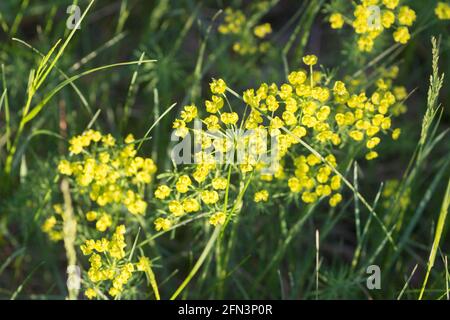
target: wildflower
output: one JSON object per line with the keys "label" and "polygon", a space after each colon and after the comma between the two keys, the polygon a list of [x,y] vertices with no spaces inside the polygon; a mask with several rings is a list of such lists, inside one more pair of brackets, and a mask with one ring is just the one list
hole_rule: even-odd
{"label": "wildflower", "polygon": [[316,64],[318,59],[317,56],[313,55],[307,55],[303,57],[303,61],[306,65],[311,66],[312,66]]}
{"label": "wildflower", "polygon": [[265,23],[260,25],[259,25],[254,28],[254,34],[259,38],[264,38],[266,35],[271,33],[272,31],[271,25],[269,23]]}
{"label": "wildflower", "polygon": [[86,213],[86,218],[88,221],[92,221],[91,222],[96,220],[97,218],[97,212],[93,211],[90,211]]}
{"label": "wildflower", "polygon": [[338,13],[334,13],[329,17],[329,21],[332,29],[340,29],[343,27],[344,23],[344,19],[342,15]]}
{"label": "wildflower", "polygon": [[162,217],[158,218],[154,221],[156,231],[162,231],[160,230],[167,231],[172,227],[172,224],[170,220],[169,219],[161,218]]}
{"label": "wildflower", "polygon": [[217,94],[220,95],[225,93],[227,87],[225,82],[223,79],[219,79],[217,80],[213,80],[210,84],[211,91],[213,94]]}
{"label": "wildflower", "polygon": [[54,227],[55,226],[57,221],[55,217],[53,216],[49,217],[51,218],[46,219],[44,223],[41,228],[43,232],[49,233]]}
{"label": "wildflower", "polygon": [[174,200],[169,202],[169,211],[176,217],[178,217],[184,215],[184,210],[183,205],[178,201]]}
{"label": "wildflower", "polygon": [[71,167],[70,162],[64,159],[65,160],[61,160],[58,165],[58,170],[61,174],[68,175],[68,176],[72,175],[73,171]]}
{"label": "wildflower", "polygon": [[192,183],[191,179],[186,175],[181,175],[177,181],[176,186],[177,191],[181,193],[185,193],[187,192],[189,187]]}
{"label": "wildflower", "polygon": [[288,76],[288,80],[291,84],[295,85],[299,85],[303,83],[304,83],[307,78],[306,73],[302,71],[293,71],[295,72],[291,72]]}
{"label": "wildflower", "polygon": [[105,213],[103,213],[101,217],[97,220],[96,225],[96,229],[100,231],[101,232],[103,232],[112,225],[112,219],[110,215]]}
{"label": "wildflower", "polygon": [[111,134],[106,134],[108,135],[103,136],[101,142],[102,140],[102,143],[106,146],[112,147],[115,146],[115,140],[112,136]]}
{"label": "wildflower", "polygon": [[224,103],[224,101],[222,97],[216,96],[214,95],[213,94],[211,102],[210,100],[206,100],[205,105],[206,107],[206,111],[210,113],[216,113],[223,107]]}
{"label": "wildflower", "polygon": [[378,157],[378,153],[375,151],[370,151],[370,152],[366,154],[365,158],[368,160],[370,160],[374,159]]}
{"label": "wildflower", "polygon": [[254,197],[254,201],[257,202],[267,202],[269,197],[269,194],[267,190],[263,189],[255,193]]}
{"label": "wildflower", "polygon": [[126,144],[130,144],[134,142],[135,140],[135,139],[133,135],[134,134],[128,134],[124,140],[124,141]]}
{"label": "wildflower", "polygon": [[229,33],[236,34],[240,32],[242,27],[246,20],[245,16],[242,11],[238,10],[234,10],[231,8],[226,8],[225,13],[224,23],[219,26],[218,31],[223,34],[227,34]]}
{"label": "wildflower", "polygon": [[439,2],[438,3],[434,11],[436,16],[441,20],[450,20],[450,5],[449,3]]}
{"label": "wildflower", "polygon": [[400,0],[383,0],[383,4],[389,9],[395,9],[398,5]]}
{"label": "wildflower", "polygon": [[216,212],[210,217],[209,222],[214,226],[222,225],[225,222],[226,216],[223,212]]}
{"label": "wildflower", "polygon": [[239,119],[238,115],[236,112],[232,112],[230,113],[222,113],[221,116],[221,121],[225,124],[236,124]]}
{"label": "wildflower", "polygon": [[212,187],[216,190],[225,190],[227,186],[227,179],[226,179],[222,177],[217,177],[212,180]]}
{"label": "wildflower", "polygon": [[[383,33],[394,26],[397,30],[393,32],[394,41],[404,44],[410,39],[409,30],[405,27],[411,27],[414,23],[416,19],[416,12],[407,6],[398,7],[400,0],[383,0],[381,4],[378,0],[365,0],[355,4],[353,14],[354,20],[350,23],[357,35],[357,46],[360,52],[371,52],[374,48],[376,39]],[[335,29],[341,28],[344,22],[341,13],[333,12],[329,19],[332,28]],[[371,10],[371,6],[376,6],[380,11],[380,16],[374,22],[374,14]]]}
{"label": "wildflower", "polygon": [[354,131],[349,132],[349,136],[356,141],[360,141],[363,140],[364,136],[363,132],[356,130],[352,130]]}
{"label": "wildflower", "polygon": [[331,178],[330,186],[332,190],[339,190],[341,186],[341,179],[340,177],[336,175]]}
{"label": "wildflower", "polygon": [[179,137],[183,138],[187,135],[189,131],[184,120],[176,119],[173,123],[172,128],[175,129],[175,135]]}
{"label": "wildflower", "polygon": [[339,193],[334,194],[329,200],[329,203],[331,207],[334,207],[338,205],[342,200],[342,195]]}
{"label": "wildflower", "polygon": [[367,141],[366,145],[368,149],[371,149],[378,145],[380,141],[380,138],[376,137],[375,137],[371,138],[371,139]]}
{"label": "wildflower", "polygon": [[212,204],[216,203],[219,199],[219,196],[217,192],[213,190],[209,191],[208,190],[201,192],[201,198],[204,203],[209,205]]}
{"label": "wildflower", "polygon": [[388,29],[394,24],[395,20],[395,15],[392,11],[388,10],[384,11],[383,12],[381,18],[381,22],[384,28]]}
{"label": "wildflower", "polygon": [[401,6],[397,17],[400,24],[403,25],[408,26],[412,26],[413,23],[416,19],[416,12],[407,6]]}
{"label": "wildflower", "polygon": [[182,203],[183,210],[188,213],[200,211],[200,205],[198,201],[195,199],[191,198],[189,199],[184,199]]}
{"label": "wildflower", "polygon": [[400,27],[394,32],[393,36],[395,41],[403,44],[407,43],[410,38],[410,34],[409,33],[408,28],[404,27]]}
{"label": "wildflower", "polygon": [[137,262],[136,267],[138,271],[144,271],[144,272],[149,270],[150,268],[151,263],[149,259],[150,258],[144,257],[146,256],[141,256],[139,259],[138,264]]}
{"label": "wildflower", "polygon": [[184,110],[181,113],[181,117],[184,122],[187,123],[191,122],[192,120],[196,118],[198,113],[197,108],[195,105],[187,105],[189,106],[184,106]]}
{"label": "wildflower", "polygon": [[91,300],[92,299],[96,297],[97,295],[96,291],[92,288],[88,288],[85,292],[85,296],[89,299]]}
{"label": "wildflower", "polygon": [[155,197],[159,199],[163,200],[169,196],[171,192],[171,189],[166,185],[162,185],[158,186],[154,193]]}
{"label": "wildflower", "polygon": [[397,128],[393,130],[392,134],[392,138],[393,140],[397,140],[399,137],[401,133],[401,129],[399,128]]}

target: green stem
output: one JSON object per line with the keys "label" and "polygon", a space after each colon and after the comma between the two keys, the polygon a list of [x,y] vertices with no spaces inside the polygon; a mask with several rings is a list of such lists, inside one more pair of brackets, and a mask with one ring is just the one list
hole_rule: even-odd
{"label": "green stem", "polygon": [[221,226],[217,226],[203,251],[201,255],[190,272],[189,274],[183,282],[177,289],[173,295],[171,296],[170,300],[175,300],[184,289],[189,283],[195,275],[202,265],[212,248],[221,231]]}

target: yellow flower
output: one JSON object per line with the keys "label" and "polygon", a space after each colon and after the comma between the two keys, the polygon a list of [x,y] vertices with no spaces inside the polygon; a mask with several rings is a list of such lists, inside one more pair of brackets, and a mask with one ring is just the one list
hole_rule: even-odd
{"label": "yellow flower", "polygon": [[331,207],[334,207],[338,205],[342,200],[342,195],[338,193],[334,194],[329,200],[329,203]]}
{"label": "yellow flower", "polygon": [[227,87],[225,81],[222,79],[215,80],[215,78],[210,84],[211,93],[220,95],[225,93]]}
{"label": "yellow flower", "polygon": [[147,203],[138,197],[132,203],[127,206],[127,209],[133,214],[144,214],[147,207]]}
{"label": "yellow flower", "polygon": [[212,187],[217,190],[225,190],[227,186],[227,179],[222,177],[217,177],[212,180]]}
{"label": "yellow flower", "polygon": [[221,225],[225,222],[226,216],[223,212],[216,212],[211,216],[209,220],[210,224],[214,225],[215,226]]}
{"label": "yellow flower", "polygon": [[223,97],[215,96],[216,95],[212,96],[212,100],[207,100],[205,101],[206,111],[210,113],[216,113],[223,107],[224,103]]}
{"label": "yellow flower", "polygon": [[101,217],[97,220],[96,225],[96,229],[100,231],[101,232],[103,232],[112,225],[112,219],[110,215],[105,213],[103,213]]}
{"label": "yellow flower", "polygon": [[168,207],[169,207],[169,211],[176,217],[179,217],[185,214],[183,206],[179,201],[173,200],[171,202],[170,200]]}
{"label": "yellow flower", "polygon": [[201,192],[201,198],[204,203],[210,205],[208,204],[213,204],[217,202],[219,200],[219,196],[217,192],[213,190],[211,191],[207,191],[207,190]]}
{"label": "yellow flower", "polygon": [[175,135],[179,137],[184,138],[189,132],[188,127],[187,129],[185,121],[178,119],[176,119],[173,123],[172,128],[175,129]]}
{"label": "yellow flower", "polygon": [[450,5],[449,3],[439,2],[438,3],[434,11],[439,20],[450,20]]}
{"label": "yellow flower", "polygon": [[197,107],[194,105],[187,105],[189,106],[184,106],[184,110],[181,112],[181,116],[182,120],[188,123],[190,122],[197,117],[198,113]]}
{"label": "yellow flower", "polygon": [[333,92],[336,94],[341,96],[344,95],[348,94],[348,92],[345,85],[346,84],[341,81],[336,81],[333,87]]}
{"label": "yellow flower", "polygon": [[139,259],[138,263],[136,265],[137,270],[139,271],[143,271],[145,272],[149,270],[150,268],[151,263],[149,259],[150,258],[144,257],[146,256],[141,256]]}
{"label": "yellow flower", "polygon": [[184,199],[182,203],[183,208],[185,212],[189,213],[194,212],[196,212],[200,210],[200,206],[199,202],[195,199],[191,198],[192,199]]}
{"label": "yellow flower", "polygon": [[295,72],[291,72],[288,76],[288,82],[294,85],[299,85],[305,82],[307,78],[307,76],[305,72],[303,71],[293,71]]}
{"label": "yellow flower", "polygon": [[43,232],[49,233],[47,232],[49,232],[53,229],[57,222],[55,217],[53,216],[49,217],[51,218],[46,219],[44,223],[41,228]]}
{"label": "yellow flower", "polygon": [[219,26],[218,31],[223,34],[230,34],[228,33],[235,34],[241,32],[242,26],[245,22],[246,21],[246,17],[245,16],[241,10],[234,10],[231,8],[226,8],[225,11],[224,23]]}
{"label": "yellow flower", "polygon": [[188,191],[189,187],[192,183],[191,179],[187,175],[183,175],[179,177],[176,183],[176,188],[179,193],[185,193]]}
{"label": "yellow flower", "polygon": [[160,217],[156,219],[155,222],[154,221],[156,231],[161,231],[159,230],[168,231],[172,226],[172,222],[168,219],[162,218]]}
{"label": "yellow flower", "polygon": [[220,129],[219,120],[219,118],[218,117],[214,115],[210,115],[203,120],[206,125],[207,125],[207,129],[212,132],[216,131]]}
{"label": "yellow flower", "polygon": [[112,136],[111,134],[108,134],[102,137],[102,143],[106,146],[113,147],[115,144],[115,140]]}
{"label": "yellow flower", "polygon": [[407,6],[401,6],[398,15],[398,20],[401,25],[409,26],[413,26],[412,25],[416,19],[416,12]]}
{"label": "yellow flower", "polygon": [[236,124],[239,119],[238,114],[235,112],[231,112],[229,113],[222,113],[221,116],[221,121],[225,124]]}
{"label": "yellow flower", "polygon": [[124,141],[126,144],[130,144],[134,142],[135,140],[134,136],[132,135],[134,134],[128,134],[125,139]]}
{"label": "yellow flower", "polygon": [[332,13],[329,19],[330,24],[332,29],[340,29],[342,28],[344,24],[344,20],[343,16],[339,13]]}
{"label": "yellow flower", "polygon": [[291,191],[291,192],[296,193],[300,192],[302,188],[302,186],[298,178],[294,177],[293,177],[288,180],[288,185]]}
{"label": "yellow flower", "polygon": [[371,37],[365,36],[363,36],[359,38],[357,42],[359,50],[362,51],[368,52],[372,51],[374,43],[373,39]]}
{"label": "yellow flower", "polygon": [[383,4],[389,9],[394,9],[398,6],[399,2],[399,0],[383,0]]}
{"label": "yellow flower", "polygon": [[393,130],[392,134],[392,138],[393,140],[397,140],[399,137],[401,133],[401,129],[399,128],[397,128]]}
{"label": "yellow flower", "polygon": [[364,136],[364,133],[360,131],[356,130],[354,130],[349,132],[349,136],[354,140],[356,141],[360,141],[363,140]]}
{"label": "yellow flower", "polygon": [[307,65],[312,66],[316,64],[318,60],[317,56],[313,55],[307,55],[303,57],[303,62]]}
{"label": "yellow flower", "polygon": [[336,190],[340,189],[341,185],[341,179],[340,177],[336,175],[331,178],[330,186],[332,190]]}
{"label": "yellow flower", "polygon": [[367,148],[371,149],[375,147],[379,144],[380,140],[380,138],[376,137],[375,137],[371,138],[371,139],[367,141],[366,146]]}
{"label": "yellow flower", "polygon": [[265,23],[260,25],[259,25],[254,28],[254,34],[259,38],[264,38],[266,35],[271,33],[272,31],[271,25],[269,23]]}
{"label": "yellow flower", "polygon": [[370,151],[370,152],[366,154],[365,158],[368,160],[370,160],[374,159],[378,157],[378,153],[375,151]]}
{"label": "yellow flower", "polygon": [[255,193],[254,197],[254,201],[257,202],[267,202],[269,197],[269,194],[267,190],[263,189]]}
{"label": "yellow flower", "polygon": [[97,295],[96,291],[92,288],[88,288],[85,292],[85,295],[88,299],[92,299],[96,297]]}
{"label": "yellow flower", "polygon": [[54,210],[56,214],[62,215],[63,213],[63,209],[61,204],[56,204],[54,205],[53,206],[53,210]]}
{"label": "yellow flower", "polygon": [[71,176],[73,172],[70,162],[66,160],[61,160],[58,165],[58,171],[62,174],[66,175]]}
{"label": "yellow flower", "polygon": [[112,297],[114,297],[120,294],[121,290],[116,287],[114,287],[114,286],[110,288],[108,292]]}
{"label": "yellow flower", "polygon": [[308,203],[312,203],[316,201],[317,199],[317,195],[314,193],[308,192],[304,192],[301,197],[303,202]]}
{"label": "yellow flower", "polygon": [[395,21],[395,15],[392,11],[388,10],[384,11],[383,12],[381,18],[381,22],[384,28],[390,28]]}
{"label": "yellow flower", "polygon": [[97,216],[97,212],[94,211],[90,211],[86,213],[86,218],[88,221],[92,221],[91,222],[96,220]]}
{"label": "yellow flower", "polygon": [[169,196],[171,192],[171,189],[166,185],[162,185],[158,186],[154,193],[155,197],[159,199],[163,200]]}

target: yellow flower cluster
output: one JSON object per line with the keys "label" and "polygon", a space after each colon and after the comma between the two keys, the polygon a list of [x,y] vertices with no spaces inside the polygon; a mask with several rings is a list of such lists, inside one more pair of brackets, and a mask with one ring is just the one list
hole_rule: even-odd
{"label": "yellow flower cluster", "polygon": [[[302,60],[309,68],[309,72],[301,69],[290,73],[286,82],[279,85],[263,83],[256,89],[247,89],[242,96],[245,106],[241,110],[233,110],[227,95],[227,84],[221,79],[214,79],[210,85],[212,97],[205,101],[205,114],[194,105],[185,106],[180,118],[176,119],[173,126],[177,132],[183,127],[182,138],[189,132],[194,133],[197,153],[193,154],[194,164],[186,169],[164,175],[165,182],[158,185],[154,193],[156,205],[161,215],[154,222],[157,231],[167,231],[189,214],[202,212],[209,215],[210,224],[217,225],[225,222],[227,218],[223,210],[224,195],[229,183],[225,173],[229,162],[221,162],[232,158],[234,172],[241,178],[250,173],[257,179],[253,201],[257,203],[269,201],[269,195],[280,193],[280,184],[291,197],[300,199],[305,203],[313,203],[323,198],[328,198],[329,205],[333,207],[341,202],[342,177],[334,170],[339,166],[337,155],[346,150],[365,150],[365,158],[370,161],[378,156],[377,150],[383,134],[391,133],[394,140],[400,136],[400,129],[392,129],[392,118],[406,111],[403,102],[407,95],[405,88],[392,86],[393,80],[397,75],[398,67],[383,70],[371,93],[358,88],[360,79],[331,80],[313,69],[319,59],[314,55],[306,55]],[[276,160],[270,172],[265,171],[269,166],[266,160],[269,153]],[[302,141],[324,156],[324,161],[304,147]],[[277,150],[268,150],[267,137],[276,142]],[[199,131],[198,126],[191,126],[195,118],[209,131]],[[250,150],[239,159],[235,157],[239,150]],[[228,106],[224,112],[225,100]]]}
{"label": "yellow flower cluster", "polygon": [[254,34],[259,38],[265,38],[268,34],[272,33],[272,29],[270,24],[269,23],[265,23],[260,25],[259,25],[254,28]]}
{"label": "yellow flower cluster", "polygon": [[119,225],[110,239],[104,238],[97,240],[90,239],[85,241],[80,247],[83,254],[89,257],[90,268],[87,273],[89,279],[92,283],[94,287],[89,287],[85,292],[86,297],[90,299],[97,297],[97,291],[103,291],[98,288],[101,283],[109,287],[108,292],[110,296],[115,297],[119,296],[123,290],[125,285],[130,281],[134,272],[139,271],[148,271],[150,264],[149,258],[142,256],[137,263],[132,263],[127,259],[125,259],[125,250],[126,244],[124,235],[126,230],[124,225]]}
{"label": "yellow flower cluster", "polygon": [[[350,23],[355,32],[358,36],[357,44],[360,51],[369,52],[373,49],[375,39],[379,37],[385,30],[394,29],[393,34],[394,41],[405,45],[411,37],[409,29],[416,20],[416,13],[408,6],[404,5],[400,5],[401,0],[359,0],[355,6],[353,14],[354,18]],[[343,14],[335,12],[330,15],[329,20],[332,29],[341,29],[345,22]]]}
{"label": "yellow flower cluster", "polygon": [[241,55],[254,54],[258,52],[265,52],[269,48],[269,44],[267,41],[259,42],[258,39],[263,39],[272,32],[272,28],[269,23],[265,23],[252,27],[249,25],[244,13],[240,10],[234,10],[231,8],[226,8],[225,13],[224,22],[218,26],[219,33],[224,34],[232,35],[235,41],[233,45],[233,51]]}
{"label": "yellow flower cluster", "polygon": [[237,34],[241,32],[242,32],[244,25],[246,21],[246,18],[244,14],[241,10],[233,10],[233,9],[229,7],[225,9],[224,22],[218,27],[218,31],[223,34]]}
{"label": "yellow flower cluster", "polygon": [[435,9],[435,13],[439,20],[450,20],[450,4],[448,3],[442,2],[438,2],[438,3]]}
{"label": "yellow flower cluster", "polygon": [[[268,129],[271,135],[277,138],[279,159],[284,161],[286,155],[290,157],[294,166],[292,175],[280,164],[274,176],[278,179],[287,179],[289,188],[292,193],[300,193],[304,202],[311,203],[322,197],[330,197],[329,204],[335,207],[343,198],[338,192],[341,187],[341,178],[334,174],[329,165],[337,167],[337,160],[331,150],[344,148],[348,145],[361,144],[367,149],[366,160],[372,160],[379,155],[374,149],[381,143],[380,134],[391,131],[391,118],[403,112],[404,105],[401,100],[406,97],[406,93],[398,87],[396,91],[391,90],[392,80],[399,71],[395,67],[376,82],[376,90],[369,95],[364,91],[359,90],[341,81],[324,81],[310,73],[303,70],[294,71],[288,75],[288,83],[283,83],[279,87],[275,84],[268,85],[263,83],[258,89],[250,89],[243,93],[244,102],[251,107],[250,115],[245,121],[245,127],[249,129],[262,128]],[[328,164],[323,163],[316,155],[305,153],[305,148],[299,145],[299,139],[303,139],[322,154],[328,154],[325,158]],[[303,62],[311,68],[318,62],[315,55],[304,56]],[[396,129],[391,132],[394,140],[398,138],[401,130]],[[261,175],[262,180],[271,180],[265,175]],[[265,123],[264,118],[271,119]]]}
{"label": "yellow flower cluster", "polygon": [[[152,181],[152,176],[156,171],[156,167],[152,159],[136,156],[135,139],[131,134],[126,137],[123,146],[117,146],[114,138],[110,135],[102,135],[99,131],[89,130],[80,135],[74,137],[69,141],[70,145],[69,149],[73,154],[71,161],[64,159],[59,162],[58,169],[60,173],[73,178],[74,182],[82,193],[88,193],[91,200],[101,207],[116,204],[122,204],[133,214],[145,214],[147,204],[138,190]],[[109,220],[108,215],[102,214],[98,215],[97,228],[105,230]],[[91,214],[92,221],[97,219]]]}
{"label": "yellow flower cluster", "polygon": [[259,191],[254,194],[254,202],[258,203],[259,202],[267,202],[269,198],[269,192],[266,190],[264,189]]}
{"label": "yellow flower cluster", "polygon": [[219,201],[222,197],[227,184],[227,179],[219,177],[206,180],[212,170],[215,169],[215,165],[207,166],[199,165],[196,171],[190,176],[186,174],[173,178],[170,186],[163,184],[158,185],[154,193],[156,199],[158,199],[158,205],[162,206],[165,217],[159,217],[154,221],[156,231],[167,231],[181,218],[189,214],[196,213],[202,211],[212,213],[217,212]]}
{"label": "yellow flower cluster", "polygon": [[[321,160],[316,155],[310,154],[306,157],[302,155],[294,159],[295,170],[294,172],[295,176],[288,179],[288,185],[292,193],[301,193],[301,199],[306,203],[312,203],[322,196],[327,197],[341,188],[341,178],[337,175],[332,175],[332,171],[329,166],[322,164]],[[334,193],[330,198],[329,203],[332,207],[336,206],[342,199],[341,193]],[[336,158],[331,154],[325,158],[334,168],[336,165]]]}

